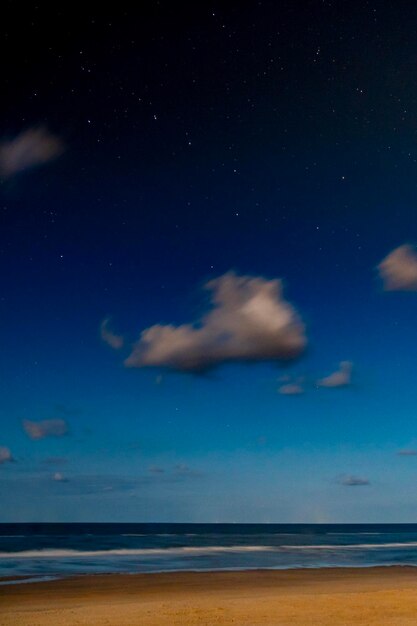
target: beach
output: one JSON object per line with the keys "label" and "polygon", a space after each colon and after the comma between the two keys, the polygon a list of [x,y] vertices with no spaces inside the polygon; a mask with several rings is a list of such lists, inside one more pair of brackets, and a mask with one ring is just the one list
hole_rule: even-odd
{"label": "beach", "polygon": [[410,567],[377,567],[357,569],[351,568],[272,571],[211,572],[185,572],[156,574],[108,575],[77,576],[59,580],[0,586],[0,626],[71,626],[75,624],[117,626],[197,625],[240,626],[305,626],[312,625],[329,626],[354,624],[364,626],[398,626],[415,625],[417,621],[417,569]]}

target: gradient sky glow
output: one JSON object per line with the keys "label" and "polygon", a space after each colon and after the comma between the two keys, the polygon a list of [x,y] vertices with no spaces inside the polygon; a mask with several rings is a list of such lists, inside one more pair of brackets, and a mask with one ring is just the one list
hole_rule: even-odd
{"label": "gradient sky glow", "polygon": [[[357,522],[414,522],[417,517],[417,264],[413,247],[417,240],[417,7],[407,2],[354,5],[323,2],[286,2],[204,3],[192,8],[162,1],[141,3],[141,9],[76,13],[69,9],[28,8],[24,16],[8,2],[2,37],[4,95],[0,103],[0,285],[1,350],[0,355],[0,521]],[[236,361],[195,372],[123,365],[142,331],[156,325],[198,324],[212,308],[205,283],[229,273],[283,282],[283,300],[294,308],[305,328],[307,346],[291,363]],[[395,249],[389,265],[391,284],[378,265]],[[261,323],[263,332],[274,315]]]}

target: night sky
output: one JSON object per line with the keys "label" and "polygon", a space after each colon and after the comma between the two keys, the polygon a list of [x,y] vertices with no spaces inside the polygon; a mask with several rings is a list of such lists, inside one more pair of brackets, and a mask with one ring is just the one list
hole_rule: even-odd
{"label": "night sky", "polygon": [[417,127],[417,5],[409,2],[203,2],[193,3],[141,2],[139,10],[98,10],[4,4],[1,29],[0,170],[0,382],[0,521],[346,522],[414,522],[417,518]]}

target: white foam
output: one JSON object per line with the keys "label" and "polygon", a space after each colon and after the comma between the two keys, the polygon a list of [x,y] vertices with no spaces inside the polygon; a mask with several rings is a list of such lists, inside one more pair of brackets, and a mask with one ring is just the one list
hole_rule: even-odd
{"label": "white foam", "polygon": [[87,550],[55,549],[32,550],[13,552],[0,552],[0,559],[36,558],[51,558],[49,559],[62,558],[100,557],[107,556],[147,556],[172,555],[201,555],[213,553],[233,553],[272,551],[275,547],[267,546],[217,546],[199,547],[156,548],[144,549],[120,549],[98,550]]}
{"label": "white foam", "polygon": [[404,542],[400,543],[392,543],[370,544],[351,544],[345,545],[341,544],[305,545],[291,545],[281,546],[282,549],[299,550],[354,550],[377,549],[404,548],[417,547],[417,542]]}

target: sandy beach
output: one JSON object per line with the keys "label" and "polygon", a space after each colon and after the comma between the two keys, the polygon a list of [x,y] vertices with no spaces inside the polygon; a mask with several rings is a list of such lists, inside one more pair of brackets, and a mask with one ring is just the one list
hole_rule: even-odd
{"label": "sandy beach", "polygon": [[415,625],[417,621],[417,569],[404,567],[387,568],[302,570],[292,571],[263,571],[84,576],[61,580],[0,587],[0,626],[71,626],[75,624],[117,626],[195,625],[284,626],[333,625],[391,626]]}

